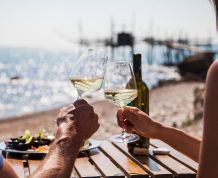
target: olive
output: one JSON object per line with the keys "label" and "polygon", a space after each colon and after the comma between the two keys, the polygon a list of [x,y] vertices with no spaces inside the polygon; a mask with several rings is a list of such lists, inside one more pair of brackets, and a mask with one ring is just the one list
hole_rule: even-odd
{"label": "olive", "polygon": [[42,139],[40,140],[41,146],[46,145],[50,145],[51,141],[50,139]]}
{"label": "olive", "polygon": [[28,144],[22,143],[20,143],[14,147],[15,149],[19,150],[24,151],[30,148],[30,145]]}
{"label": "olive", "polygon": [[37,148],[40,146],[40,142],[38,140],[34,140],[32,143],[33,146]]}

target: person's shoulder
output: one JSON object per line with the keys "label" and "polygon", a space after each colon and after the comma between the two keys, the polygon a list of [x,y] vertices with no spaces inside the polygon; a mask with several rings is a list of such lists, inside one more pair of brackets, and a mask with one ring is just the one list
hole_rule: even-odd
{"label": "person's shoulder", "polygon": [[209,72],[208,70],[208,74],[214,76],[212,77],[217,77],[218,79],[218,60],[215,60],[210,67]]}
{"label": "person's shoulder", "polygon": [[211,68],[215,68],[218,69],[218,59],[217,59],[212,63]]}
{"label": "person's shoulder", "polygon": [[218,59],[217,59],[212,63],[212,67],[218,67]]}

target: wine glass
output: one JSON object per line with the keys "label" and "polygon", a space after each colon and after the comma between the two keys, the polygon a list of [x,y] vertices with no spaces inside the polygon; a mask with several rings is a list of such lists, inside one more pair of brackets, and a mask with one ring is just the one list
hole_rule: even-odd
{"label": "wine glass", "polygon": [[107,56],[102,53],[97,52],[89,48],[88,52],[79,57],[79,58],[75,64],[74,64],[72,69],[70,73],[70,80],[73,85],[77,90],[78,94],[78,99],[80,98],[83,93],[90,92],[94,92],[100,89],[102,85],[107,61]]}
{"label": "wine glass", "polygon": [[[106,98],[112,101],[117,105],[120,107],[126,106],[128,104],[136,98],[138,94],[137,89],[136,83],[133,71],[131,66],[129,62],[125,61],[113,61],[115,62],[110,62],[107,64],[104,83],[104,94]],[[123,130],[121,134],[113,136],[111,139],[112,141],[117,142],[128,143],[136,141],[139,139],[139,136],[135,134],[129,134],[124,131],[126,130]]]}

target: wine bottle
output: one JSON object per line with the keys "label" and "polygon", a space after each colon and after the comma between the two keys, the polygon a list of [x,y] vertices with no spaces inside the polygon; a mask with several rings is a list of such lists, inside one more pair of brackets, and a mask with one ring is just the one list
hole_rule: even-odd
{"label": "wine bottle", "polygon": [[[148,86],[144,83],[142,79],[141,60],[141,54],[134,54],[133,57],[133,70],[134,72],[137,85],[138,95],[135,100],[130,103],[129,106],[134,106],[138,108],[144,112],[148,114],[149,114],[149,90]],[[141,155],[142,154],[144,155],[148,153],[149,143],[149,138],[144,138],[146,137],[139,136],[140,138],[138,141],[130,143],[128,143],[128,149],[130,153],[135,154]]]}

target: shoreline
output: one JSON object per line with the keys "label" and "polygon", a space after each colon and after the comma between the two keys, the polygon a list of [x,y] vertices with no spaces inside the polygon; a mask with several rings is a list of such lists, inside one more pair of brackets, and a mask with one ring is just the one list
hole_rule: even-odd
{"label": "shoreline", "polygon": [[[198,124],[197,123],[198,127],[194,126],[192,130],[192,126],[185,128],[180,127],[185,120],[192,118],[193,114],[193,99],[194,101],[193,91],[195,87],[204,85],[202,82],[179,81],[181,82],[172,82],[160,86],[155,88],[150,91],[150,116],[155,120],[162,123],[170,126],[175,125],[180,128],[196,136],[201,136],[202,132],[197,129],[202,127],[202,123]],[[46,129],[50,133],[55,133],[56,128],[56,124],[55,119],[57,118],[60,108],[53,109],[17,116],[4,118],[0,120],[0,140],[3,140],[7,138],[16,137],[22,135],[25,130],[30,130],[33,134],[37,133],[39,129]],[[98,95],[93,95],[92,99],[88,96],[87,98],[93,106],[95,111],[99,116],[99,121],[101,126],[99,130],[94,134],[93,138],[98,139],[109,139],[113,135],[121,132],[121,128],[117,126],[116,116],[117,106],[101,98],[98,98]]]}

